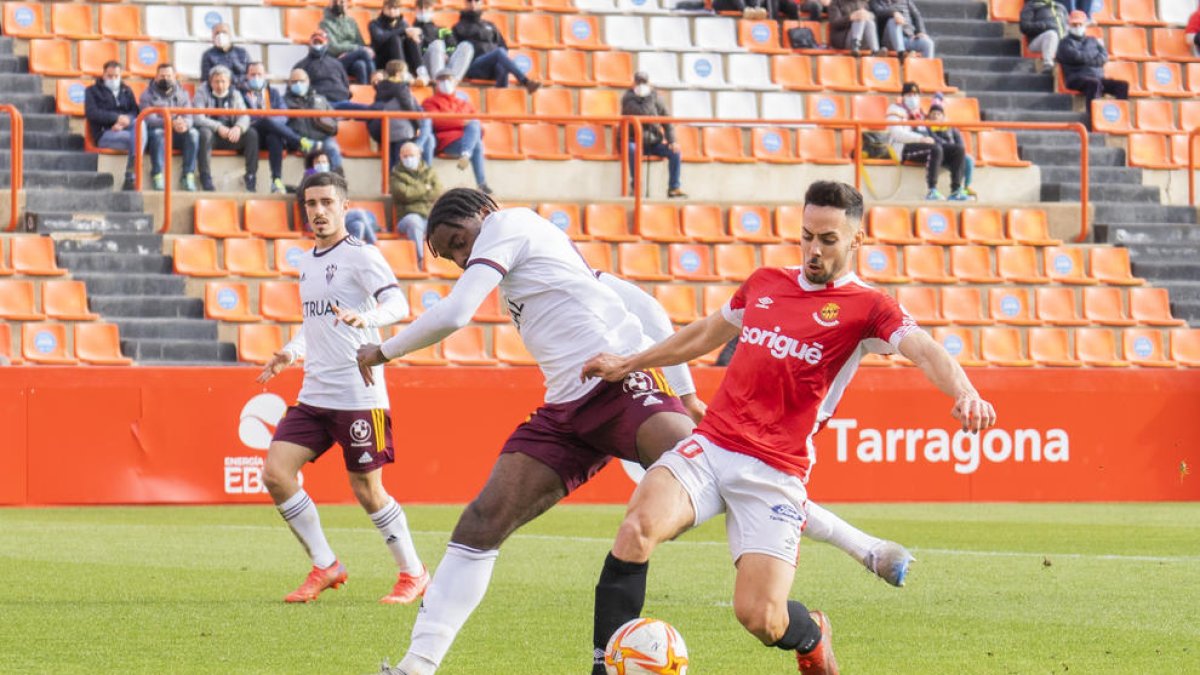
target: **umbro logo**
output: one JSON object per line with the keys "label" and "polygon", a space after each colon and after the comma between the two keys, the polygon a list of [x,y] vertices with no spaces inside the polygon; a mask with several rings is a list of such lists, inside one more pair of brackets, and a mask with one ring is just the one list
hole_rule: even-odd
{"label": "umbro logo", "polygon": [[365,452],[359,457],[358,462],[360,464],[364,464],[368,463],[372,461],[372,456],[369,452]]}
{"label": "umbro logo", "polygon": [[774,301],[770,296],[759,297],[756,304],[756,308],[765,309],[770,309]]}

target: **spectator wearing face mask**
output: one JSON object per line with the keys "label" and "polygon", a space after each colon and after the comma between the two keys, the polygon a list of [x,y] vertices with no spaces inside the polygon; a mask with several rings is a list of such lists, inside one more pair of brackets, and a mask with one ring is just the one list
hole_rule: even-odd
{"label": "spectator wearing face mask", "polygon": [[[487,194],[493,194],[487,184],[484,169],[484,149],[481,126],[478,120],[436,119],[432,123],[438,153],[458,158],[457,166],[461,171],[471,166],[479,190]],[[469,100],[456,96],[456,83],[452,71],[445,67],[435,75],[435,92],[422,103],[424,110],[433,113],[448,113],[473,114],[477,112]]]}
{"label": "spectator wearing face mask", "polygon": [[140,111],[136,98],[131,88],[122,82],[122,67],[117,61],[110,61],[104,64],[103,73],[85,92],[85,114],[91,136],[97,147],[127,151],[128,157],[122,190],[133,190],[135,186],[134,173],[136,155],[144,151],[146,135],[144,126],[141,136],[141,147],[134,149],[134,130],[132,126]]}
{"label": "spectator wearing face mask", "polygon": [[934,58],[934,43],[926,33],[923,18],[916,4],[911,0],[870,0],[870,8],[876,19],[876,24],[884,26],[884,45],[897,52],[899,59],[902,63],[909,51],[915,51],[925,58]]}
{"label": "spectator wearing face mask", "polygon": [[1185,37],[1190,46],[1194,56],[1200,56],[1200,7],[1190,15],[1185,28]]}
{"label": "spectator wearing face mask", "polygon": [[957,128],[945,126],[946,115],[938,95],[925,116],[930,125],[926,128],[926,133],[942,146],[957,146],[955,152],[961,152],[964,158],[963,179],[963,191],[970,197],[975,197],[976,193],[971,188],[975,163],[974,157],[966,151],[965,143],[961,133]]}
{"label": "spectator wearing face mask", "polygon": [[1068,21],[1068,11],[1064,5],[1054,0],[1026,0],[1020,14],[1020,31],[1028,41],[1028,49],[1032,54],[1040,55],[1044,69],[1049,70],[1054,68],[1059,43],[1066,32]]}
{"label": "spectator wearing face mask", "polygon": [[310,36],[310,52],[293,66],[306,72],[311,87],[333,106],[350,101],[350,97],[349,82],[346,70],[338,59],[332,57],[328,52],[328,38],[324,30],[317,30]]}
{"label": "spectator wearing face mask", "polygon": [[1127,82],[1104,77],[1103,68],[1109,57],[1106,48],[1099,40],[1086,34],[1089,19],[1084,12],[1076,10],[1069,15],[1068,35],[1060,42],[1057,53],[1057,59],[1062,68],[1063,81],[1067,88],[1081,91],[1085,100],[1085,109],[1090,117],[1092,100],[1107,94],[1119,99],[1127,99],[1129,87]]}
{"label": "spectator wearing face mask", "polygon": [[332,0],[319,25],[328,37],[328,53],[342,64],[346,73],[361,84],[369,84],[371,75],[375,71],[375,52],[366,45],[357,22],[345,13],[346,0]]}
{"label": "spectator wearing face mask", "polygon": [[420,44],[423,62],[429,73],[436,73],[446,67],[450,67],[456,82],[464,79],[473,59],[474,47],[470,42],[458,43],[454,36],[452,29],[441,27],[433,23],[434,9],[437,0],[417,0],[413,25],[409,30],[409,35]]}
{"label": "spectator wearing face mask", "polygon": [[208,82],[201,84],[197,91],[194,103],[197,108],[210,108],[228,111],[224,114],[196,115],[194,121],[199,133],[199,165],[201,189],[212,192],[215,188],[211,173],[211,155],[214,148],[225,150],[241,150],[245,159],[244,187],[249,192],[256,192],[256,176],[259,159],[259,138],[257,130],[251,126],[249,116],[236,112],[246,110],[246,104],[240,92],[232,87],[230,70],[224,66],[216,66],[211,71]]}
{"label": "spectator wearing face mask", "polygon": [[[139,104],[142,109],[154,107],[171,108],[192,108],[190,97],[185,89],[177,84],[173,64],[161,63],[157,66],[155,79],[142,94]],[[180,185],[187,191],[197,191],[196,165],[199,135],[193,124],[193,116],[189,114],[172,115],[173,146],[183,151],[183,173]],[[145,119],[147,127],[147,149],[151,158],[154,190],[164,189],[165,135],[163,116],[151,115]]]}
{"label": "spectator wearing face mask", "polygon": [[417,82],[422,86],[428,84],[431,79],[430,72],[422,62],[420,40],[410,35],[411,28],[403,18],[400,0],[385,0],[380,15],[370,22],[368,29],[371,40],[371,47],[375,54],[375,66],[377,70],[385,69],[389,61],[403,59],[410,72],[415,74]]}
{"label": "spectator wearing face mask", "polygon": [[472,79],[494,79],[496,87],[501,88],[507,87],[510,73],[531,93],[541,87],[540,83],[527,77],[512,60],[508,55],[507,46],[502,34],[494,24],[481,18],[482,0],[465,0],[465,7],[453,29],[453,34],[458,44],[469,43],[473,45],[473,59],[465,77]]}
{"label": "spectator wearing face mask", "polygon": [[213,46],[206,50],[202,56],[201,63],[201,79],[207,82],[213,68],[217,66],[223,66],[230,70],[234,88],[241,88],[251,59],[244,48],[232,45],[231,30],[228,24],[218,23],[212,28],[212,38]]}
{"label": "spectator wearing face mask", "polygon": [[403,234],[416,245],[418,263],[423,263],[428,216],[433,204],[442,192],[440,181],[430,165],[422,160],[420,149],[414,143],[405,143],[400,150],[400,163],[390,171],[390,189],[397,218],[396,231]]}
{"label": "spectator wearing face mask", "polygon": [[[321,143],[320,147],[328,156],[334,169],[340,168],[342,163],[340,149],[335,138],[339,121],[331,117],[289,117],[288,126],[299,138]],[[289,110],[329,110],[333,109],[327,100],[320,94],[312,90],[307,73],[298,67],[291,71],[288,83],[288,88],[284,98],[284,103]],[[291,150],[300,149],[289,144]]]}
{"label": "spectator wearing face mask", "polygon": [[[414,97],[408,82],[406,62],[397,59],[388,63],[385,68],[386,76],[375,84],[375,100],[370,109],[419,112],[423,110]],[[428,152],[427,156],[431,163],[436,144],[433,135],[432,126],[428,118],[418,120],[397,118],[389,120],[389,141],[390,165],[394,166],[399,162],[401,145],[415,139]],[[368,120],[367,124],[368,132],[377,143],[382,142],[381,135],[382,120]]]}
{"label": "spectator wearing face mask", "polygon": [[[282,194],[287,191],[282,181],[282,159],[285,148],[297,149],[306,154],[321,145],[318,141],[302,137],[287,125],[288,118],[281,116],[257,116],[251,118],[250,126],[257,131],[260,145],[267,148],[271,179],[271,192]],[[256,110],[282,110],[287,108],[283,94],[267,84],[265,66],[260,62],[251,62],[248,67],[245,81],[241,90],[247,109]]]}
{"label": "spectator wearing face mask", "polygon": [[[673,124],[648,123],[643,125],[643,154],[667,158],[668,165],[668,198],[687,198],[681,187],[681,159],[680,148],[675,139]],[[666,117],[670,115],[669,110],[650,83],[646,72],[637,72],[634,76],[634,85],[622,95],[621,115],[639,116]],[[633,164],[635,145],[631,141],[628,152],[628,161]]]}
{"label": "spectator wearing face mask", "polygon": [[[926,167],[927,200],[942,200],[946,199],[937,188],[937,180],[943,166],[951,172],[951,194],[949,199],[953,201],[965,201],[970,197],[962,188],[965,160],[962,146],[941,145],[919,127],[903,125],[888,126],[888,141],[893,154],[903,162],[921,162]],[[903,84],[900,102],[891,104],[886,111],[886,120],[891,121],[909,121],[926,119],[920,107],[920,88],[915,83],[907,82]]]}

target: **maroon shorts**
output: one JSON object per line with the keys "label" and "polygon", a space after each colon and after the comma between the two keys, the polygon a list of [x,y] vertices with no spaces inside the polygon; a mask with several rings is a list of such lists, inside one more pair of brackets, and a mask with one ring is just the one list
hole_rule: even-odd
{"label": "maroon shorts", "polygon": [[342,447],[345,466],[349,472],[365,473],[379,468],[394,461],[394,452],[389,411],[385,409],[347,411],[316,407],[301,403],[289,408],[277,427],[272,440],[293,443],[312,450],[318,458],[336,442]]}
{"label": "maroon shorts", "polygon": [[501,452],[525,454],[545,464],[560,475],[569,493],[583,484],[608,463],[612,456],[638,462],[636,439],[638,428],[652,415],[662,412],[687,413],[659,370],[633,372],[621,383],[603,382],[581,398],[567,403],[543,405],[511,434]]}

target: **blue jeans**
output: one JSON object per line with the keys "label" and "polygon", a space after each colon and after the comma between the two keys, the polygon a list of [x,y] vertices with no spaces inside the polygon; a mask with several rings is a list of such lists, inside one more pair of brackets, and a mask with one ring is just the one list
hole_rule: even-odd
{"label": "blue jeans", "polygon": [[[681,158],[680,153],[672,151],[667,143],[661,141],[654,144],[643,145],[643,155],[665,157],[668,161],[668,190],[680,189]],[[631,142],[629,146],[628,157],[631,167],[634,159],[635,145]],[[635,192],[638,186],[634,186]]]}
{"label": "blue jeans", "polygon": [[107,130],[95,141],[98,148],[121,150],[128,152],[126,176],[133,176],[136,156],[142,154],[145,150],[147,140],[147,130],[144,122],[141,129],[141,142],[136,154],[133,150],[133,131],[130,127],[120,131]]}
{"label": "blue jeans", "polygon": [[427,218],[415,213],[408,213],[398,220],[395,231],[415,243],[418,264],[423,264],[427,226]]}
{"label": "blue jeans", "polygon": [[503,88],[508,86],[508,78],[511,73],[523,86],[528,80],[508,55],[506,48],[499,47],[486,54],[476,56],[466,72],[466,77],[472,79],[485,79],[494,78],[496,87]]}
{"label": "blue jeans", "polygon": [[422,154],[422,158],[427,166],[432,166],[434,156],[436,148],[436,137],[434,134],[431,119],[426,118],[419,121],[419,136],[414,142],[420,147]]}
{"label": "blue jeans", "polygon": [[964,154],[965,159],[964,163],[963,184],[963,188],[970,188],[972,183],[973,173],[975,166],[975,159],[969,152]]}
{"label": "blue jeans", "polygon": [[380,228],[373,214],[365,209],[349,209],[345,217],[345,225],[349,234],[368,244],[375,244],[377,240],[376,234]]}
{"label": "blue jeans", "polygon": [[917,51],[925,58],[933,58],[934,52],[934,45],[931,39],[927,37],[918,38],[914,37],[910,38],[904,35],[903,27],[899,25],[893,19],[888,21],[884,33],[886,46],[898,52]]}
{"label": "blue jeans", "polygon": [[[182,148],[183,156],[183,174],[194,173],[196,168],[199,134],[197,129],[192,128],[182,133],[174,132],[173,142],[174,146]],[[151,157],[152,174],[163,174],[165,146],[164,130],[161,126],[149,130],[147,137],[147,149]]]}
{"label": "blue jeans", "polygon": [[484,147],[482,141],[482,133],[479,121],[471,119],[465,126],[463,136],[446,146],[443,150],[443,154],[460,157],[465,155],[469,156],[477,185],[482,186],[487,184],[484,172]]}
{"label": "blue jeans", "polygon": [[375,70],[375,65],[373,57],[369,55],[365,48],[360,47],[344,53],[337,57],[349,76],[356,79],[361,84],[369,84],[371,75]]}

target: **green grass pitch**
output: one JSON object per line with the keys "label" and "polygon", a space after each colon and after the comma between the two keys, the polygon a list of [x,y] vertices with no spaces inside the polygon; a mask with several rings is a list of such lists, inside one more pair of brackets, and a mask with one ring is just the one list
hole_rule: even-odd
{"label": "green grass pitch", "polygon": [[[394,578],[394,565],[369,519],[355,506],[325,506],[320,510],[331,544],[349,570],[349,584],[306,606],[285,605],[281,598],[304,578],[308,560],[273,508],[265,506],[0,509],[0,673],[370,673],[384,656],[396,661],[405,647],[417,608],[378,605]],[[1200,673],[1200,503],[1115,505],[875,504],[830,505],[833,510],[865,530],[906,543],[919,558],[904,589],[890,588],[837,550],[810,541],[803,546],[793,597],[829,613],[834,627],[834,647],[845,674],[931,673]],[[588,671],[593,583],[623,509],[619,507],[561,506],[516,534],[502,550],[489,593],[453,646],[442,674],[581,674]],[[646,613],[678,626],[690,648],[694,674],[747,675],[795,672],[792,656],[760,645],[736,624],[730,605],[733,576],[720,519],[660,548],[652,562]],[[439,560],[461,506],[412,506],[406,510],[419,550],[431,565]]]}

